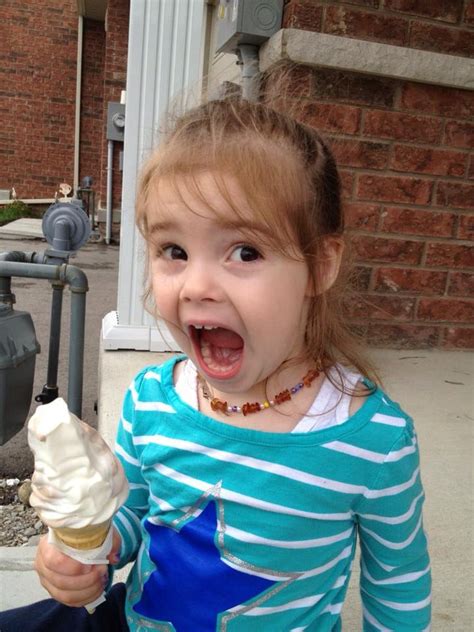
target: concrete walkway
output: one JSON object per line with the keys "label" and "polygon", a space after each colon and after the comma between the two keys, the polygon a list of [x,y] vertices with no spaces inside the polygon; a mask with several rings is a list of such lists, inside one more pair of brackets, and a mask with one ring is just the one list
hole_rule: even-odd
{"label": "concrete walkway", "polygon": [[[474,353],[374,350],[371,356],[378,367],[386,389],[414,418],[420,442],[423,478],[427,499],[425,506],[425,526],[429,536],[433,571],[433,632],[469,632],[473,630],[472,607],[473,563],[473,523],[472,482],[474,406],[473,395]],[[157,354],[125,352],[101,352],[100,364],[99,428],[112,442],[120,407],[120,398],[116,395],[123,392],[139,368],[157,361]],[[42,598],[44,594],[32,569],[33,552],[30,547],[9,549],[0,548],[0,608],[7,609]],[[358,591],[358,573],[356,564],[343,614],[343,630],[350,632],[361,630]]]}
{"label": "concrete walkway", "polygon": [[42,229],[42,220],[33,218],[22,218],[11,222],[3,226],[0,226],[0,238],[18,238],[22,239],[27,238],[39,238],[43,239],[44,237]]}

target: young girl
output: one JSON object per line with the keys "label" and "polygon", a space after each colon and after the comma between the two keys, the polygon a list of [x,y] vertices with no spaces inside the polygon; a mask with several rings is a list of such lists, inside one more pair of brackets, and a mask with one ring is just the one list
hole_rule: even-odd
{"label": "young girl", "polygon": [[[147,244],[149,289],[156,313],[164,319],[185,355],[140,371],[126,394],[116,448],[130,482],[130,497],[114,519],[115,543],[111,559],[119,566],[134,561],[124,598],[118,587],[92,617],[82,610],[51,605],[48,631],[61,612],[76,617],[71,629],[151,629],[182,632],[235,631],[334,631],[342,629],[341,614],[359,534],[361,549],[361,589],[364,630],[422,631],[430,628],[430,567],[421,513],[423,501],[417,442],[412,420],[376,386],[365,360],[359,356],[344,321],[341,297],[340,269],[344,253],[343,227],[338,173],[330,151],[317,132],[263,105],[230,100],[210,102],[181,117],[171,135],[145,165],[138,194],[137,222]],[[102,591],[105,567],[83,567],[41,541],[36,565],[43,584],[57,600],[76,607],[89,602]],[[99,617],[113,619],[115,627],[94,623]],[[126,625],[113,611],[125,609]]]}

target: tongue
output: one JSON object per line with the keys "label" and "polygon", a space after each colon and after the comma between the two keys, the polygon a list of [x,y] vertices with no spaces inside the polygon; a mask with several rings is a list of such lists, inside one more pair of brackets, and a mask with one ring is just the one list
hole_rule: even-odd
{"label": "tongue", "polygon": [[217,347],[231,349],[241,349],[243,346],[243,341],[240,335],[230,330],[223,328],[217,328],[210,330],[203,330],[201,337],[202,341],[212,346]]}

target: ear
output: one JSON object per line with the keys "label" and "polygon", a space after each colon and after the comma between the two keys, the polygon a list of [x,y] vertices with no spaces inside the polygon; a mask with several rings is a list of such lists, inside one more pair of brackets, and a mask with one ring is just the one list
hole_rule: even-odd
{"label": "ear", "polygon": [[344,250],[344,241],[342,237],[331,235],[323,238],[320,255],[319,254],[315,263],[315,272],[314,276],[316,280],[316,288],[313,287],[312,279],[310,280],[308,290],[308,296],[314,296],[322,294],[331,288],[335,282],[338,276]]}

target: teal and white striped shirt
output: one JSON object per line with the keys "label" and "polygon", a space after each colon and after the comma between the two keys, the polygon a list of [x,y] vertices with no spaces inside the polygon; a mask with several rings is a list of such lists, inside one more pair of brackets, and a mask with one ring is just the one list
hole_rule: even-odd
{"label": "teal and white striped shirt", "polygon": [[424,496],[420,477],[418,447],[412,420],[378,388],[345,423],[305,433],[273,433],[240,428],[211,419],[184,403],[173,386],[174,359],[159,367],[151,366],[138,373],[126,395],[117,440],[117,451],[130,483],[130,496],[113,521],[122,536],[121,565],[136,559],[127,584],[126,617],[131,630],[151,629],[184,632],[236,631],[341,631],[341,614],[355,551],[358,532],[361,545],[361,592],[364,613],[363,630],[407,632],[430,629],[430,566],[421,512]]}

